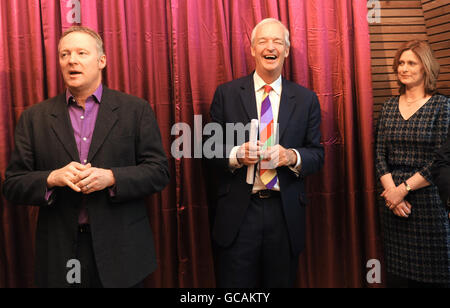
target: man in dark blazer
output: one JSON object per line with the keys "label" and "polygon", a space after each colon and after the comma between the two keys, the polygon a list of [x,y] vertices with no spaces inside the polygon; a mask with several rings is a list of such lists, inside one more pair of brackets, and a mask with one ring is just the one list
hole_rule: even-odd
{"label": "man in dark blazer", "polygon": [[15,149],[7,169],[3,193],[12,203],[40,206],[36,235],[36,284],[40,287],[123,287],[142,286],[142,282],[157,266],[152,234],[143,197],[162,190],[168,182],[169,176],[166,156],[162,147],[159,129],[152,110],[146,101],[126,94],[111,90],[102,85],[102,71],[106,64],[102,40],[96,32],[86,27],[72,27],[63,34],[58,47],[60,66],[67,89],[65,93],[36,105],[23,112],[15,131]]}
{"label": "man in dark blazer", "polygon": [[[218,146],[224,158],[215,158],[210,161],[214,166],[219,180],[218,193],[213,230],[213,238],[217,247],[217,286],[222,287],[292,287],[295,281],[299,255],[305,247],[305,209],[306,201],[304,180],[307,175],[317,172],[323,166],[324,152],[320,140],[320,106],[315,93],[281,77],[284,60],[289,54],[289,32],[282,23],[274,19],[265,19],[253,29],[251,50],[256,63],[256,71],[249,76],[226,83],[217,88],[211,107],[210,114],[213,122],[220,124],[224,130],[224,142]],[[266,148],[261,138],[256,145],[250,143],[247,131],[244,144],[238,144],[226,130],[227,123],[247,125],[253,119],[261,119],[263,99],[267,99],[266,93],[270,99],[273,120],[279,124],[277,132],[279,143]],[[276,169],[276,175],[272,184],[265,184],[261,170],[262,162],[272,164],[272,169]],[[254,184],[247,184],[246,179],[249,166],[254,166]],[[265,93],[266,84],[270,86]]]}
{"label": "man in dark blazer", "polygon": [[436,159],[433,165],[432,172],[434,180],[434,183],[438,186],[441,197],[443,203],[448,205],[450,197],[450,133],[445,143],[437,152]]}

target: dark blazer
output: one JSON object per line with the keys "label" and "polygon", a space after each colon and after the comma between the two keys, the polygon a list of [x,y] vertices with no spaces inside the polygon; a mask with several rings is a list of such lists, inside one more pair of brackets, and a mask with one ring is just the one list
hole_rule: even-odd
{"label": "dark blazer", "polygon": [[[299,152],[302,159],[302,165],[300,177],[287,167],[277,168],[277,174],[279,181],[284,213],[290,237],[292,252],[296,254],[301,252],[305,245],[305,211],[306,199],[304,181],[305,176],[316,172],[322,167],[324,158],[324,151],[320,141],[321,134],[319,129],[321,117],[320,106],[315,93],[290,81],[282,79],[282,93],[279,110],[279,144],[286,148],[294,148]],[[252,186],[246,183],[247,166],[231,172],[229,166],[229,154],[233,146],[239,145],[235,139],[232,144],[226,144],[227,136],[224,132],[224,141],[220,150],[225,158],[217,158],[210,161],[215,165],[219,182],[215,218],[213,228],[213,237],[220,246],[226,247],[232,244],[238,232],[250,201]],[[220,124],[225,129],[226,123],[242,123],[246,125],[253,119],[258,119],[253,77],[252,74],[246,77],[229,82],[218,87],[215,93],[211,107],[210,113],[212,121]],[[245,142],[249,140],[248,132],[246,133]]]}
{"label": "dark blazer", "polygon": [[450,134],[449,134],[445,143],[436,153],[436,159],[433,165],[432,171],[434,182],[438,186],[442,201],[446,205],[450,197]]}
{"label": "dark blazer", "polygon": [[66,267],[68,261],[75,258],[77,235],[77,222],[81,203],[85,202],[88,210],[97,267],[104,287],[130,287],[141,281],[157,267],[155,250],[145,204],[143,197],[162,190],[168,182],[169,176],[166,156],[162,147],[160,133],[154,114],[147,101],[104,87],[102,98],[88,158],[93,167],[112,169],[116,180],[116,189],[115,196],[111,197],[108,189],[85,196],[68,188],[56,188],[49,202],[45,200],[46,180],[51,171],[65,166],[72,161],[79,162],[79,157],[65,99],[65,93],[24,110],[17,126],[15,134],[15,148],[6,172],[6,179],[3,192],[6,198],[14,203],[40,206],[36,235],[36,282],[39,287],[56,287],[67,286],[66,275],[71,268]]}

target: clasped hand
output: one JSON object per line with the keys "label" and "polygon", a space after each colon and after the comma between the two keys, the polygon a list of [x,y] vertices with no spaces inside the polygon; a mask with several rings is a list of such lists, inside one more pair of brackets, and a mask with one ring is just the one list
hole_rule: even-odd
{"label": "clasped hand", "polygon": [[411,213],[412,205],[404,199],[407,194],[406,190],[402,187],[402,183],[398,186],[389,188],[383,191],[381,195],[385,200],[387,207],[397,216],[407,218]]}
{"label": "clasped hand", "polygon": [[72,162],[61,169],[53,170],[47,179],[47,187],[50,189],[56,187],[64,187],[66,186],[77,192],[80,192],[84,194],[89,194],[98,191],[100,191],[115,184],[115,179],[111,170],[91,167],[91,164],[84,165],[76,162]]}
{"label": "clasped hand", "polygon": [[244,144],[238,149],[237,154],[237,158],[240,163],[248,166],[253,165],[257,163],[261,160],[267,166],[262,166],[266,169],[274,169],[278,167],[295,165],[297,161],[297,156],[294,151],[286,149],[280,145],[276,145],[268,148],[264,150],[262,148],[263,144],[258,140],[256,145],[255,145],[248,142]]}

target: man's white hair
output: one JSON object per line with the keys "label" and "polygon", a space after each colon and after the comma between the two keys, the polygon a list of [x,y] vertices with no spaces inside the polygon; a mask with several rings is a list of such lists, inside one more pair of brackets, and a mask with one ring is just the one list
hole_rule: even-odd
{"label": "man's white hair", "polygon": [[258,28],[265,24],[271,23],[275,23],[279,24],[283,27],[284,31],[284,36],[285,42],[288,48],[290,48],[289,31],[283,23],[278,20],[274,18],[266,18],[259,22],[254,28],[251,35],[251,43],[253,47],[254,43],[254,42],[256,34]]}

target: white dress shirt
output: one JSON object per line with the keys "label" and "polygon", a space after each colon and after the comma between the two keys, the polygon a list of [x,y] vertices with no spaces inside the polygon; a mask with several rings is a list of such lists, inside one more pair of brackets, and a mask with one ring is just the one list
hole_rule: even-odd
{"label": "white dress shirt", "polygon": [[[282,88],[282,79],[281,74],[278,79],[271,84],[272,90],[269,94],[269,98],[271,103],[272,111],[273,115],[274,123],[278,123],[279,105],[280,107]],[[264,87],[266,84],[262,78],[255,72],[253,77],[257,107],[258,117],[258,121],[260,121],[261,115],[261,107],[263,99],[264,93]],[[233,171],[244,166],[244,165],[239,163],[237,159],[237,152],[240,146],[235,146],[230,153],[229,164],[231,170]],[[258,163],[257,165],[254,184],[252,191],[254,193],[258,191],[267,189],[261,180],[259,172],[260,164]],[[294,149],[291,149],[296,153],[297,157],[297,162],[295,166],[290,166],[290,168],[298,177],[301,167],[301,159],[300,155],[298,151]],[[279,178],[272,190],[280,191],[279,183]]]}

